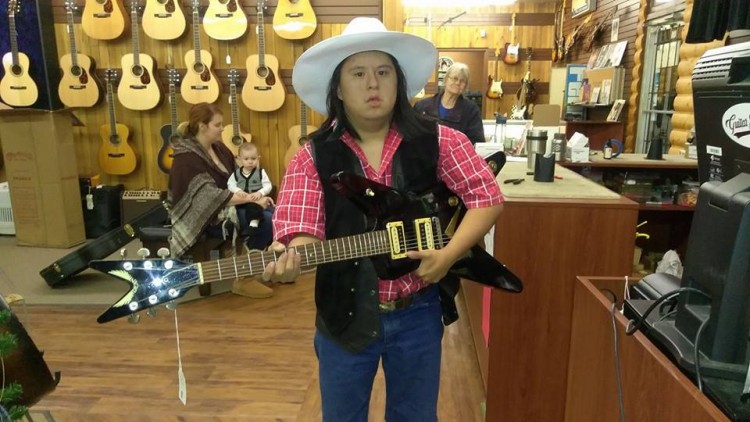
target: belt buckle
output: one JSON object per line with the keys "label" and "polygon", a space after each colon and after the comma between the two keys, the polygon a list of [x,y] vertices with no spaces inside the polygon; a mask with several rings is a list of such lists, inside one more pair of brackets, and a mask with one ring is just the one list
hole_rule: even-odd
{"label": "belt buckle", "polygon": [[379,311],[387,313],[392,312],[396,310],[396,302],[395,300],[391,300],[391,301],[379,303]]}

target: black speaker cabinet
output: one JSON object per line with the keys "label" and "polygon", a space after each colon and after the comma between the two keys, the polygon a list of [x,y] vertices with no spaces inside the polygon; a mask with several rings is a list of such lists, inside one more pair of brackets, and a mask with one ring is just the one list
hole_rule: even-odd
{"label": "black speaker cabinet", "polygon": [[[59,82],[62,75],[59,66],[59,58],[54,30],[54,25],[52,4],[51,0],[17,0],[19,7],[15,15],[18,51],[27,55],[30,62],[28,73],[38,87],[39,95],[37,100],[30,108],[50,110],[58,110],[64,107],[57,92]],[[0,0],[0,57],[11,51],[9,21],[8,0]],[[5,75],[5,68],[0,66],[0,79]]]}

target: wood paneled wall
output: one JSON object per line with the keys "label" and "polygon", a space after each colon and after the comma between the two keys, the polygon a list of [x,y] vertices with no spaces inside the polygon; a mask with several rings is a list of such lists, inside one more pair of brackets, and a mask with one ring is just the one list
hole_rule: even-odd
{"label": "wood paneled wall", "polygon": [[[299,41],[286,40],[275,35],[271,23],[277,1],[270,1],[264,14],[265,24],[266,53],[279,58],[280,75],[287,91],[284,105],[278,110],[266,113],[251,111],[240,101],[239,115],[242,131],[252,133],[253,142],[259,144],[262,165],[276,187],[282,180],[284,169],[283,157],[290,144],[287,137],[288,128],[299,123],[300,103],[291,85],[291,76],[294,63],[304,50],[322,40],[341,33],[346,23],[356,16],[382,17],[382,4],[380,0],[360,0],[356,2],[345,2],[341,0],[311,0],[318,22],[316,32],[309,38]],[[115,100],[116,119],[131,129],[131,145],[138,151],[139,165],[133,173],[126,176],[111,176],[100,171],[97,160],[97,153],[103,141],[99,134],[100,125],[108,124],[107,104],[103,101],[91,108],[74,109],[74,113],[83,125],[74,128],[79,175],[101,174],[103,184],[124,184],[127,189],[166,189],[168,175],[160,171],[157,164],[157,154],[162,145],[158,128],[170,122],[169,102],[165,98],[155,109],[147,111],[134,111],[126,109]],[[209,38],[201,27],[201,47],[211,52],[217,77],[222,81],[222,94],[217,102],[223,108],[225,124],[231,123],[227,71],[232,68],[238,68],[242,82],[246,77],[245,62],[247,57],[258,52],[256,8],[254,0],[239,0],[249,19],[248,31],[238,40],[219,41]],[[163,96],[168,92],[167,68],[175,67],[181,74],[185,73],[184,54],[193,49],[190,0],[179,0],[189,24],[184,36],[172,41],[160,41],[149,38],[140,30],[140,51],[155,58]],[[132,52],[130,31],[113,41],[102,41],[89,38],[83,32],[77,15],[74,30],[78,52],[92,57],[96,61],[97,73],[102,81],[105,68],[119,69],[121,56]],[[58,53],[62,55],[71,51],[66,26],[64,0],[51,0],[55,19],[55,30]],[[178,120],[186,120],[190,104],[181,100],[178,89]],[[308,124],[319,126],[324,117],[309,109]],[[209,0],[201,0],[201,14]],[[80,10],[83,6],[83,0],[76,0]],[[130,0],[125,0],[125,7],[129,10]]]}
{"label": "wood paneled wall", "polygon": [[[483,118],[493,118],[493,112],[510,113],[511,107],[517,102],[516,93],[521,86],[521,81],[528,69],[532,79],[536,79],[535,86],[538,95],[535,103],[544,104],[549,102],[549,84],[551,69],[551,53],[553,45],[555,2],[543,3],[533,3],[519,2],[512,6],[496,7],[480,7],[467,9],[466,14],[456,17],[464,10],[460,8],[446,9],[432,9],[429,14],[425,9],[404,8],[401,15],[403,31],[423,37],[432,41],[438,49],[485,49],[485,66],[480,74],[502,80],[503,98],[497,99],[483,98]],[[520,61],[512,65],[503,64],[501,56],[497,74],[495,74],[495,64],[496,54],[502,55],[506,43],[520,43]],[[434,81],[425,88],[428,95],[436,92]],[[515,11],[516,15],[514,31],[511,31],[512,16]],[[529,46],[532,50],[530,61],[527,52]],[[399,22],[390,22],[395,25]]]}
{"label": "wood paneled wall", "polygon": [[[586,38],[593,25],[605,17],[616,7],[615,15],[619,17],[619,30],[618,41],[628,40],[627,48],[621,63],[625,70],[625,76],[623,98],[629,99],[634,88],[633,83],[641,78],[632,71],[636,65],[635,59],[637,50],[636,46],[641,42],[637,37],[643,21],[641,17],[642,0],[597,0],[595,12],[571,19],[570,15],[570,4],[567,5],[564,27],[564,33],[568,34],[580,26],[580,32],[584,36],[572,48],[570,57],[565,59],[572,63],[587,63],[591,54],[600,46],[608,43],[610,39],[609,25],[607,24],[604,31],[590,52],[584,48]],[[632,151],[634,143],[634,125],[631,115],[637,106],[627,103],[629,108],[620,116],[626,128],[626,151]],[[643,3],[648,3],[648,0],[643,0]]]}

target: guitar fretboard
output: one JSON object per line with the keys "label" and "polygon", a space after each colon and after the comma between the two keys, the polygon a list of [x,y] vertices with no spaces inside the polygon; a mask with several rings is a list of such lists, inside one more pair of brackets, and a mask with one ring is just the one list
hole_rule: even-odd
{"label": "guitar fretboard", "polygon": [[265,0],[259,0],[257,6],[258,9],[257,14],[257,26],[259,61],[259,66],[261,69],[265,68],[265,53],[264,30],[264,23],[263,10],[265,6]]}
{"label": "guitar fretboard", "polygon": [[[171,122],[170,120],[172,134],[175,134],[177,131],[178,121],[177,116],[176,89],[175,82],[174,78],[170,78],[169,91],[170,113]],[[177,73],[174,69],[170,69],[170,73],[171,72]]]}
{"label": "guitar fretboard", "polygon": [[15,19],[15,10],[17,6],[16,1],[11,1],[8,3],[9,17],[9,26],[10,34],[11,54],[12,62],[13,66],[19,66],[19,58],[17,40],[17,35]]}
{"label": "guitar fretboard", "polygon": [[233,138],[240,136],[239,121],[239,115],[238,110],[237,99],[236,86],[238,77],[236,69],[232,69],[229,73],[230,85],[230,102],[231,108],[232,128],[233,132],[232,134]]}
{"label": "guitar fretboard", "polygon": [[136,68],[140,66],[139,61],[139,38],[138,31],[139,33],[138,12],[138,1],[134,0],[131,0],[131,16],[132,40],[134,55],[133,61]]}
{"label": "guitar fretboard", "polygon": [[78,66],[77,61],[77,52],[76,41],[74,31],[73,4],[69,4],[66,10],[67,25],[66,26],[68,32],[71,54],[71,59],[72,67],[76,68]]}
{"label": "guitar fretboard", "polygon": [[200,43],[199,12],[199,4],[198,0],[193,0],[192,6],[193,34],[194,49],[195,59],[195,63],[201,63],[201,59],[200,50],[201,50]]}
{"label": "guitar fretboard", "polygon": [[108,69],[106,79],[107,85],[106,102],[107,100],[108,107],[110,130],[110,141],[116,144],[119,140],[119,136],[117,134],[116,123],[116,119],[114,106],[113,93],[113,80],[115,77],[114,71]]}
{"label": "guitar fretboard", "polygon": [[306,140],[307,136],[307,109],[305,104],[301,102],[300,116],[301,128],[301,138]]}

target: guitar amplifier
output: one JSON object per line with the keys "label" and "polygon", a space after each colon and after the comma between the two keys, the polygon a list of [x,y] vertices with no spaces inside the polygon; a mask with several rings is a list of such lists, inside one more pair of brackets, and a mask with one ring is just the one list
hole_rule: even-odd
{"label": "guitar amplifier", "polygon": [[129,190],[123,192],[121,204],[121,214],[123,222],[128,222],[133,220],[142,214],[154,208],[155,205],[166,199],[166,191],[150,190]]}

